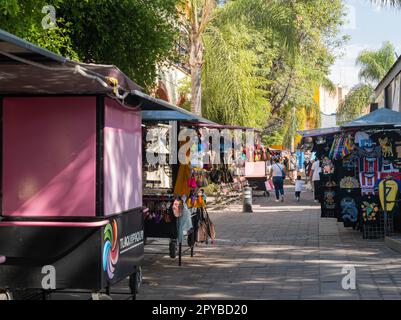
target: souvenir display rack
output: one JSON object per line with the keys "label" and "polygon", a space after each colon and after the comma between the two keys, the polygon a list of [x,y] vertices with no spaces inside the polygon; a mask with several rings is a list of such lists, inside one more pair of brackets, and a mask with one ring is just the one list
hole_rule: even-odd
{"label": "souvenir display rack", "polygon": [[[155,246],[166,246],[162,243],[160,243],[155,239],[169,239],[168,247],[170,258],[174,259],[178,256],[178,265],[182,266],[182,255],[189,250],[192,258],[194,255],[194,246],[189,246],[189,249],[183,251],[182,246],[182,242],[178,241],[179,222],[172,212],[173,203],[176,199],[181,200],[173,192],[175,182],[177,178],[178,166],[174,164],[170,165],[170,139],[169,135],[173,129],[169,124],[160,122],[150,121],[145,123],[143,134],[143,158],[144,184],[143,201],[144,205],[148,210],[144,216],[144,222],[145,244]],[[157,164],[151,165],[147,162],[146,155],[147,151],[157,154],[161,154],[165,156],[165,164]],[[150,130],[153,131],[154,140],[150,142],[145,140]],[[151,237],[154,241],[148,241]],[[150,255],[150,252],[145,253]],[[163,134],[163,141],[161,138]]]}
{"label": "souvenir display rack", "polygon": [[[394,119],[401,119],[401,113],[389,110],[379,110],[352,123],[327,133],[323,130],[316,130],[316,134],[307,137],[313,137],[313,143],[309,145],[320,161],[322,171],[319,192],[322,209],[322,217],[336,218],[346,226],[360,231],[363,239],[381,239],[396,232],[401,232],[401,212],[400,208],[401,174],[401,131]],[[364,126],[365,121],[390,112],[389,123],[374,121]]]}

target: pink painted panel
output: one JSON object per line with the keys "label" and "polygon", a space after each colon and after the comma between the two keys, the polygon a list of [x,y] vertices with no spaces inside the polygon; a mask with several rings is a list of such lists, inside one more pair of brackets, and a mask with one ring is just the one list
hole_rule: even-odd
{"label": "pink painted panel", "polygon": [[45,98],[5,98],[3,108],[3,215],[8,216],[37,217],[79,216],[84,217],[95,216],[96,156],[96,97],[47,97]]}
{"label": "pink painted panel", "polygon": [[106,216],[122,212],[142,206],[142,150],[141,115],[140,111],[132,111],[125,108],[115,101],[107,98],[105,102],[105,122],[104,137],[105,141],[104,152],[104,210]]}
{"label": "pink painted panel", "polygon": [[266,163],[264,162],[246,162],[245,165],[245,176],[248,177],[265,177],[266,175]]}

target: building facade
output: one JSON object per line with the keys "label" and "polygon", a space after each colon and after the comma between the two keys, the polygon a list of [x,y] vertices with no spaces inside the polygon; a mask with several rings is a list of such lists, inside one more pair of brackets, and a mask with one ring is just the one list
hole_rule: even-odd
{"label": "building facade", "polygon": [[387,74],[378,85],[375,90],[376,102],[378,108],[385,108],[400,112],[401,110],[401,56],[393,66]]}

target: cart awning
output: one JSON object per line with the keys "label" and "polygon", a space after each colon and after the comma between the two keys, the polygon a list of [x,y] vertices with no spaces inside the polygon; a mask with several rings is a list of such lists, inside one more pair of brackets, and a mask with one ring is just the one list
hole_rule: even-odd
{"label": "cart awning", "polygon": [[107,84],[106,77],[114,78],[118,80],[118,84],[121,89],[126,91],[141,90],[141,87],[131,80],[115,66],[111,65],[106,65],[86,64],[70,60],[66,58],[32,44],[9,33],[0,29],[0,94],[5,95],[24,95],[55,94],[59,95],[66,94],[90,94],[113,93],[113,86]]}
{"label": "cart awning", "polygon": [[144,93],[137,90],[131,91],[131,99],[136,99],[142,109],[142,120],[150,122],[151,121],[169,121],[192,122],[201,123],[213,125],[217,125],[217,124],[209,120],[199,116],[184,109],[173,105],[163,100],[152,97]]}

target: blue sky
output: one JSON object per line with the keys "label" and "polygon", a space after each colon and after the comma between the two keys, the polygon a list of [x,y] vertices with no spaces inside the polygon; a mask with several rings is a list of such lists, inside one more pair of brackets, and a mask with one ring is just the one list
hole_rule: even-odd
{"label": "blue sky", "polygon": [[378,49],[386,39],[391,41],[396,48],[398,55],[401,55],[401,10],[386,8],[380,8],[371,4],[369,0],[344,0],[348,11],[348,23],[344,27],[343,32],[351,37],[342,50],[342,54],[332,68],[330,79],[336,84],[351,87],[355,85],[359,82],[358,77],[359,68],[355,66],[355,61],[358,53],[364,49]]}

